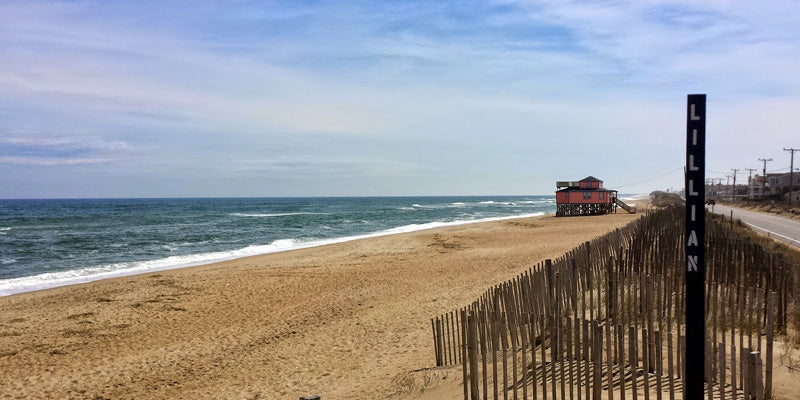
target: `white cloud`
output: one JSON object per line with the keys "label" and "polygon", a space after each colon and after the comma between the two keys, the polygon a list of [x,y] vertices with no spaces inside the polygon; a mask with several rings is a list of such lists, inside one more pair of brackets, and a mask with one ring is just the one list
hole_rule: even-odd
{"label": "white cloud", "polygon": [[38,166],[58,166],[81,165],[106,164],[114,160],[109,159],[85,158],[43,158],[21,157],[12,157],[0,156],[0,163],[27,165]]}
{"label": "white cloud", "polygon": [[27,133],[26,137],[17,132],[15,136],[0,136],[0,163],[8,164],[46,166],[101,164],[106,164],[117,161],[130,153],[132,149],[127,143],[117,141],[111,142],[99,137],[85,136],[52,136]]}
{"label": "white cloud", "polygon": [[[1,4],[3,23],[0,44],[0,135],[21,130],[53,134],[27,134],[26,151],[43,154],[0,154],[5,164],[111,163],[135,154],[151,165],[196,166],[213,151],[229,152],[218,158],[251,160],[216,164],[218,176],[259,172],[290,175],[299,171],[331,170],[392,178],[393,170],[431,180],[425,169],[454,175],[473,168],[477,158],[495,175],[506,174],[509,168],[552,171],[558,159],[573,159],[575,175],[608,164],[640,163],[641,169],[609,167],[608,181],[633,182],[674,169],[681,160],[680,142],[685,94],[698,91],[709,93],[712,142],[709,151],[721,166],[739,162],[723,153],[745,159],[757,146],[742,145],[759,126],[769,138],[759,141],[765,151],[789,139],[800,123],[794,111],[800,100],[800,32],[794,19],[800,7],[794,2],[670,1],[557,2],[519,0],[485,3],[363,3],[295,5],[263,3],[257,8],[220,9],[199,1],[188,7],[159,3],[114,4],[100,8],[90,2]],[[265,152],[260,162],[245,145],[219,146],[229,138],[231,143],[278,142],[288,136],[305,138]],[[45,154],[46,143],[34,140],[74,141],[61,146],[73,152]],[[337,143],[341,137],[372,143],[366,155],[358,145]],[[377,151],[379,140],[391,140],[392,151]]]}

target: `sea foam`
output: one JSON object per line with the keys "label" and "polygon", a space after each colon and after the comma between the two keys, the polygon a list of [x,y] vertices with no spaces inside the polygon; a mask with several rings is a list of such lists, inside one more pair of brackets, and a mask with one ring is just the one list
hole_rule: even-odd
{"label": "sea foam", "polygon": [[229,215],[240,217],[278,217],[286,216],[309,215],[327,215],[327,213],[311,212],[291,212],[287,213],[232,213]]}
{"label": "sea foam", "polygon": [[31,276],[0,280],[0,296],[9,295],[99,280],[206,264],[251,256],[320,246],[374,237],[411,232],[442,227],[538,216],[544,215],[543,211],[529,214],[521,214],[512,216],[432,222],[406,225],[366,234],[327,239],[302,241],[293,239],[280,239],[264,245],[251,245],[240,249],[175,256],[146,261],[117,263],[81,268],[65,271],[45,273]]}

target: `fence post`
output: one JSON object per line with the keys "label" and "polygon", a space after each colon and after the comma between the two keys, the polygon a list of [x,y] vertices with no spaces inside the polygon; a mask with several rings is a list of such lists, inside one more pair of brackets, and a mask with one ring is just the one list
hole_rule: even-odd
{"label": "fence post", "polygon": [[647,328],[642,328],[642,349],[643,371],[644,375],[643,378],[644,392],[644,396],[645,400],[650,400],[650,386],[649,377],[651,365],[649,361],[650,360],[649,355],[650,350],[648,340],[649,336],[649,332]]}
{"label": "fence post", "polygon": [[[497,360],[497,356],[499,349],[499,336],[497,312],[492,311],[490,317],[491,321],[492,359],[493,388],[494,399],[498,399],[498,381]],[[535,374],[534,377],[535,380]]]}
{"label": "fence post", "polygon": [[582,400],[582,376],[583,370],[582,370],[584,363],[583,363],[581,339],[581,324],[580,320],[576,318],[574,322],[574,333],[575,343],[574,358],[576,362],[576,376],[577,398],[578,400]]}
{"label": "fence post", "polygon": [[751,351],[747,353],[747,391],[749,399],[755,399],[757,396],[756,375],[756,365],[757,351]]}
{"label": "fence post", "polygon": [[741,366],[740,375],[740,379],[742,382],[742,389],[746,400],[751,400],[750,375],[750,350],[747,348],[740,348],[740,362]]}
{"label": "fence post", "polygon": [[655,340],[656,348],[655,346],[656,358],[655,356],[656,364],[655,368],[656,374],[656,396],[657,400],[662,400],[663,393],[662,380],[663,371],[662,348],[662,337],[660,331],[656,331],[654,337],[655,335]]}
{"label": "fence post", "polygon": [[[606,357],[608,384],[607,383],[608,397],[609,400],[614,400],[613,391],[613,348],[613,343],[614,341],[612,335],[612,323],[605,324],[606,342]],[[602,330],[601,333],[602,336]]]}
{"label": "fence post", "polygon": [[436,366],[442,366],[438,343],[438,338],[436,330],[436,322],[434,318],[431,318],[432,336],[433,334],[434,346],[435,358]]}
{"label": "fence post", "polygon": [[737,349],[735,344],[731,344],[731,362],[730,366],[731,372],[731,379],[732,395],[733,399],[736,399],[737,381],[737,377],[736,372],[738,364],[737,363]]}
{"label": "fence post", "polygon": [[[526,372],[528,367],[527,358],[527,328],[524,324],[524,318],[523,323],[520,328],[521,347],[522,371],[522,379],[523,399],[527,400],[528,396],[527,387],[527,376]],[[488,398],[486,391],[484,389],[484,399]],[[535,355],[535,347],[533,352]],[[535,377],[534,379],[534,386],[535,384]]]}
{"label": "fence post", "polygon": [[675,375],[675,370],[673,366],[674,359],[673,352],[673,339],[672,332],[667,332],[668,373],[669,378],[668,382],[669,392],[669,400],[675,400],[675,387],[674,383]]}
{"label": "fence post", "polygon": [[713,365],[713,350],[711,340],[705,339],[705,376],[708,400],[713,400],[713,386],[714,382]]}
{"label": "fence post", "polygon": [[725,400],[725,396],[726,374],[725,372],[726,368],[725,345],[721,343],[718,345],[719,357],[719,382],[720,400]]}
{"label": "fence post", "polygon": [[450,339],[450,322],[449,313],[445,313],[442,317],[442,337],[444,353],[443,354],[443,362],[447,365],[453,365],[452,354],[453,352],[451,348],[452,342]]}
{"label": "fence post", "polygon": [[488,348],[488,344],[490,340],[489,335],[489,328],[487,319],[488,317],[488,307],[485,303],[478,311],[478,321],[480,348],[482,365],[481,368],[482,374],[484,399],[488,399],[488,379],[487,370]]}
{"label": "fence post", "polygon": [[556,350],[558,347],[556,335],[555,322],[556,316],[552,314],[548,316],[544,316],[545,321],[550,323],[549,329],[550,333],[550,360],[551,382],[551,391],[553,400],[557,399],[557,384],[556,380],[557,372],[557,355]]}
{"label": "fence post", "polygon": [[602,326],[595,322],[593,325],[593,338],[592,342],[593,352],[592,356],[594,365],[593,378],[593,400],[601,400],[602,394],[602,378],[601,374],[602,364]]}
{"label": "fence post", "polygon": [[774,329],[775,315],[775,292],[770,292],[769,295],[767,315],[766,360],[765,395],[771,398],[772,396],[773,352]]}
{"label": "fence post", "polygon": [[464,400],[469,399],[469,379],[468,370],[467,366],[470,360],[470,355],[467,348],[468,346],[467,324],[466,309],[462,308],[460,311],[461,319],[461,326],[462,338],[466,339],[462,342],[462,370],[463,382]]}
{"label": "fence post", "polygon": [[631,379],[632,383],[632,396],[633,400],[638,400],[638,389],[637,385],[638,377],[638,362],[637,339],[636,331],[635,327],[631,325],[628,332],[630,368],[632,377]]}
{"label": "fence post", "polygon": [[618,346],[617,352],[619,372],[620,390],[620,400],[626,400],[625,387],[625,372],[624,363],[625,365],[624,354],[625,350],[624,343],[624,335],[623,328],[621,324],[617,324],[617,330],[616,330]]}
{"label": "fence post", "polygon": [[760,352],[755,352],[755,385],[755,392],[756,400],[763,400],[764,394],[764,385],[762,371],[762,360]]}
{"label": "fence post", "polygon": [[477,333],[476,320],[474,312],[470,312],[467,317],[468,325],[468,336],[469,346],[468,344],[469,360],[470,390],[471,400],[480,400],[479,385],[479,375],[478,368]]}
{"label": "fence post", "polygon": [[652,275],[646,275],[646,286],[647,316],[647,335],[646,340],[648,360],[648,370],[645,372],[655,372],[654,368],[655,364],[655,346],[654,333],[655,333],[653,321],[654,307],[654,281]]}

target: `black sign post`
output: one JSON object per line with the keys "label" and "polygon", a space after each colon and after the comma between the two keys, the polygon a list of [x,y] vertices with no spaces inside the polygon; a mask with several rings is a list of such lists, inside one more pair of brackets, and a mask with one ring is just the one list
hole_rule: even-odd
{"label": "black sign post", "polygon": [[686,290],[685,359],[685,377],[684,398],[688,400],[703,400],[704,386],[705,309],[704,305],[705,291],[705,186],[705,138],[706,116],[706,94],[701,94],[688,95],[687,109],[686,192],[686,239],[685,243],[686,263],[685,286]]}

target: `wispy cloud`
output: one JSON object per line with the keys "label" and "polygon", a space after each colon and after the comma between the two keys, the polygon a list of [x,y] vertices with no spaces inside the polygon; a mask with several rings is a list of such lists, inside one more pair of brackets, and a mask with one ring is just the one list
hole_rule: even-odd
{"label": "wispy cloud", "polygon": [[46,166],[69,165],[107,164],[114,161],[131,150],[125,142],[108,142],[98,137],[86,137],[82,138],[70,137],[44,137],[26,136],[6,137],[0,136],[0,163],[13,164]]}
{"label": "wispy cloud", "polygon": [[[214,2],[54,2],[34,1],[0,3],[0,136],[32,142],[6,143],[0,161],[23,169],[25,165],[109,164],[132,159],[130,169],[114,173],[163,175],[155,166],[168,165],[173,173],[196,173],[213,158],[216,177],[264,174],[294,176],[326,170],[374,181],[398,179],[395,175],[416,176],[420,186],[446,188],[432,179],[457,180],[453,175],[475,169],[470,163],[481,159],[496,176],[505,174],[527,186],[530,176],[509,170],[530,161],[529,169],[549,170],[559,159],[579,152],[587,164],[573,164],[577,176],[605,161],[629,157],[659,146],[661,156],[642,158],[643,175],[656,176],[680,161],[679,143],[669,136],[681,130],[682,96],[695,90],[709,93],[717,126],[739,132],[739,126],[770,126],[766,138],[758,142],[765,150],[783,143],[800,123],[791,111],[800,101],[800,29],[794,20],[800,13],[800,3],[788,1],[746,2],[717,0],[700,2],[686,0],[606,1],[504,0],[443,2],[326,1],[300,4],[280,1],[236,2],[222,6]],[[743,109],[780,112],[777,118],[745,119]],[[608,170],[609,181],[638,181],[633,172]],[[709,153],[746,154],[715,143]],[[733,158],[719,157],[719,164],[735,162]],[[215,162],[231,158],[248,162]]]}

